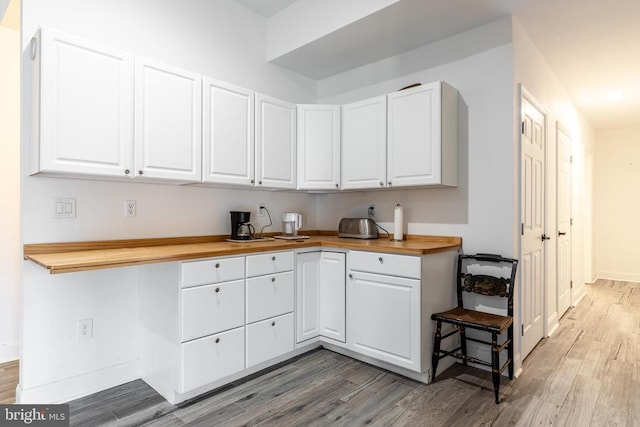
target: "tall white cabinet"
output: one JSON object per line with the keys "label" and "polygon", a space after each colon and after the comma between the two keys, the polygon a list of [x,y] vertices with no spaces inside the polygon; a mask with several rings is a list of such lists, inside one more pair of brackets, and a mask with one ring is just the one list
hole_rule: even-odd
{"label": "tall white cabinet", "polygon": [[386,112],[387,100],[385,95],[341,106],[342,107],[342,163],[341,167],[342,189],[351,189],[384,188],[387,182],[386,171],[387,152],[386,143],[387,138],[386,131],[387,127]]}
{"label": "tall white cabinet", "polygon": [[387,95],[388,106],[387,115],[387,187],[432,185],[457,186],[457,114],[458,94],[456,90],[444,82],[438,81],[413,88],[392,93]]}
{"label": "tall white cabinet", "polygon": [[133,57],[127,53],[48,29],[41,29],[38,35],[33,39],[30,51],[33,68],[33,115],[34,119],[32,141],[32,173],[47,172],[119,177],[132,176],[133,172]]}
{"label": "tall white cabinet", "polygon": [[135,174],[147,178],[159,178],[190,182],[201,181],[201,90],[202,80],[200,75],[184,70],[144,58],[136,58],[135,81]]}
{"label": "tall white cabinet", "polygon": [[255,157],[254,142],[254,95],[252,91],[209,78],[203,78],[203,182],[250,186],[254,186],[255,182],[254,175],[255,171],[254,164]]}
{"label": "tall white cabinet", "polygon": [[296,116],[295,105],[256,92],[255,99],[256,152],[255,169],[256,186],[261,187],[296,189]]}
{"label": "tall white cabinet", "polygon": [[340,147],[340,116],[341,111],[339,105],[320,105],[302,104],[297,106],[298,159],[297,166],[298,179],[297,184],[298,189],[321,190],[336,190],[340,188],[340,162],[341,158]]}

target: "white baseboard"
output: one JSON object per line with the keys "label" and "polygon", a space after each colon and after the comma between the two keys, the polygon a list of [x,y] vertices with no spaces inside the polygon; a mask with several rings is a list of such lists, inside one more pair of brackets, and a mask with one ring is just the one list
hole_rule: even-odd
{"label": "white baseboard", "polygon": [[20,351],[20,345],[17,343],[8,343],[0,345],[0,363],[3,363],[19,359]]}
{"label": "white baseboard", "polygon": [[575,287],[572,291],[572,306],[574,307],[579,304],[586,295],[586,289],[585,287],[589,285],[583,285],[583,286],[576,288]]}
{"label": "white baseboard", "polygon": [[114,366],[54,382],[27,389],[24,389],[20,383],[16,391],[16,403],[23,404],[54,404],[67,402],[71,400],[86,396],[109,388],[129,382],[140,378],[141,374],[141,361],[138,359]]}
{"label": "white baseboard", "polygon": [[595,274],[596,279],[611,280],[633,282],[640,282],[640,273],[625,273],[604,271],[600,271]]}
{"label": "white baseboard", "polygon": [[558,313],[554,312],[548,319],[547,322],[547,335],[548,337],[552,336],[554,332],[558,329],[559,325]]}

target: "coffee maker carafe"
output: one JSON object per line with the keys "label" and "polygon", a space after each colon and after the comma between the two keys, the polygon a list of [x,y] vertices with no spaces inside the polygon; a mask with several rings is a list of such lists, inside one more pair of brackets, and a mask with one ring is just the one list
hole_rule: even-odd
{"label": "coffee maker carafe", "polygon": [[235,211],[230,211],[231,227],[231,240],[253,240],[255,231],[254,228],[250,223],[250,216],[251,212]]}

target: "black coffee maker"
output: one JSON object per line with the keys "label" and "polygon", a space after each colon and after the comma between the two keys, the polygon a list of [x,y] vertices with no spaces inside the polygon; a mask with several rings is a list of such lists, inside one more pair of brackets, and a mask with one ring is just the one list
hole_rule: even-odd
{"label": "black coffee maker", "polygon": [[255,231],[254,228],[250,223],[250,216],[251,212],[235,211],[230,211],[231,229],[231,240],[253,240]]}

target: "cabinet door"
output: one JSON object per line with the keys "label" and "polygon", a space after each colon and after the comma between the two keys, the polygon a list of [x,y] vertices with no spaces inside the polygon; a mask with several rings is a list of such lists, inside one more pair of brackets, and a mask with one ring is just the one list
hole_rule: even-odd
{"label": "cabinet door", "polygon": [[319,261],[319,272],[320,282],[318,294],[319,306],[320,329],[319,331],[322,336],[343,342],[346,340],[345,313],[345,280],[346,276],[345,265],[345,253],[322,252]]}
{"label": "cabinet door", "polygon": [[264,187],[296,189],[296,169],[295,165],[296,151],[295,118],[295,105],[257,93],[255,97],[256,109],[256,178],[258,187]]}
{"label": "cabinet door", "polygon": [[40,99],[33,102],[40,102],[39,156],[33,172],[63,172],[94,175],[126,177],[132,167],[133,127],[133,58],[129,54],[47,29],[41,29],[40,81]]}
{"label": "cabinet door", "polygon": [[146,59],[136,59],[135,94],[135,176],[169,179],[181,182],[201,182],[201,77],[197,74]]}
{"label": "cabinet door", "polygon": [[388,94],[388,125],[387,182],[388,186],[409,186],[437,184],[441,184],[441,113],[440,109],[441,89],[440,81],[414,88]]}
{"label": "cabinet door", "polygon": [[386,96],[378,97],[342,106],[342,189],[382,188],[386,187],[387,125],[386,126],[387,103]]}
{"label": "cabinet door", "polygon": [[251,91],[207,78],[203,78],[203,181],[207,182],[250,186],[254,186],[254,95]]}
{"label": "cabinet door", "polygon": [[298,145],[297,168],[297,183],[299,189],[339,189],[340,177],[340,106],[330,105],[297,105],[297,131]]}
{"label": "cabinet door", "polygon": [[421,372],[420,345],[421,341],[420,332],[420,280],[351,271],[347,282],[349,296],[348,325],[349,346],[353,351],[412,370]]}
{"label": "cabinet door", "polygon": [[296,254],[296,342],[300,342],[320,336],[320,315],[319,302],[320,270],[319,265],[321,252],[309,252]]}

